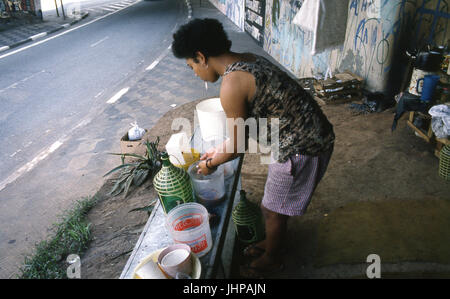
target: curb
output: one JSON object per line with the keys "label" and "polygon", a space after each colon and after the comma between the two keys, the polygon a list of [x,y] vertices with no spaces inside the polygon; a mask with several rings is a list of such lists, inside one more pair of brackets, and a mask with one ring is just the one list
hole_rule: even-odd
{"label": "curb", "polygon": [[79,18],[69,23],[62,25],[59,27],[46,32],[43,32],[32,36],[24,40],[15,43],[11,45],[7,46],[0,47],[0,52],[15,48],[28,42],[33,41],[46,36],[53,33],[66,28],[75,24],[89,16],[89,13],[85,13]]}

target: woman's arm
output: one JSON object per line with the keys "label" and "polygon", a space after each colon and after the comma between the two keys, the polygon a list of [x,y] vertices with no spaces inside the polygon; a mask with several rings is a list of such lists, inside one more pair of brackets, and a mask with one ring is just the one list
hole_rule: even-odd
{"label": "woman's arm", "polygon": [[[247,117],[247,100],[249,92],[248,89],[248,76],[249,74],[241,72],[232,72],[223,78],[221,88],[220,95],[221,103],[227,118],[228,131],[230,134],[230,138],[217,148],[204,154],[200,159],[206,161],[199,163],[199,172],[206,175],[214,171],[214,168],[219,165],[234,159],[244,152],[246,142],[245,129],[244,125],[240,128],[237,126],[235,120],[241,118],[243,123]],[[208,165],[205,164],[208,159]]]}

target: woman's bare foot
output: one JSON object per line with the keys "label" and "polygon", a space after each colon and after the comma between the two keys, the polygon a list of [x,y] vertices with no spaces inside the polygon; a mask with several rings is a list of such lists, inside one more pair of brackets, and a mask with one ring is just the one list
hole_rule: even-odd
{"label": "woman's bare foot", "polygon": [[278,272],[283,270],[284,266],[278,259],[270,257],[266,254],[264,254],[252,262],[248,265],[241,267],[240,272],[243,277],[250,278],[265,278],[265,276]]}
{"label": "woman's bare foot", "polygon": [[257,243],[252,243],[254,244],[249,245],[244,249],[243,253],[245,257],[250,257],[255,258],[259,257],[263,254],[265,253],[265,240],[264,240]]}

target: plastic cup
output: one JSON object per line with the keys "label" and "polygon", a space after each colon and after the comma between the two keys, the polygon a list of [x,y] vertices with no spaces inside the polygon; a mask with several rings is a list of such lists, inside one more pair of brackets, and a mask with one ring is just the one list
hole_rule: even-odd
{"label": "plastic cup", "polygon": [[194,163],[189,167],[188,172],[191,179],[197,201],[206,206],[207,208],[212,207],[222,202],[225,198],[224,170],[224,165],[219,165],[217,169],[212,173],[208,175],[197,174],[198,169],[196,168],[200,161]]}
{"label": "plastic cup", "polygon": [[178,273],[182,273],[190,276],[192,269],[192,265],[191,250],[189,246],[185,244],[175,244],[166,248],[159,254],[158,259],[158,263],[165,273],[166,273],[174,279]]}
{"label": "plastic cup", "polygon": [[174,242],[189,245],[193,253],[200,257],[208,253],[212,246],[212,239],[209,221],[208,212],[204,206],[198,203],[185,203],[177,206],[168,213],[166,219],[166,226]]}

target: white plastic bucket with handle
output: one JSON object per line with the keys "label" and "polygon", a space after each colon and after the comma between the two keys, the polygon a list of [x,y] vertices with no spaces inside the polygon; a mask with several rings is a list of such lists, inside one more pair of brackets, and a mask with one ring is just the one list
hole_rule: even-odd
{"label": "white plastic bucket with handle", "polygon": [[172,238],[175,243],[182,243],[190,246],[192,252],[194,252],[199,257],[207,254],[212,247],[212,239],[209,221],[209,216],[206,208],[202,205],[198,203],[185,203],[177,206],[168,213],[166,219],[166,226]]}
{"label": "white plastic bucket with handle", "polygon": [[199,123],[203,140],[207,141],[211,141],[220,136],[228,136],[226,128],[226,115],[224,111],[219,98],[210,98],[202,101],[196,105],[196,109]]}

